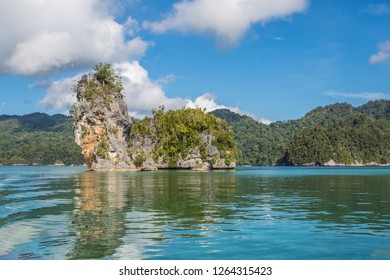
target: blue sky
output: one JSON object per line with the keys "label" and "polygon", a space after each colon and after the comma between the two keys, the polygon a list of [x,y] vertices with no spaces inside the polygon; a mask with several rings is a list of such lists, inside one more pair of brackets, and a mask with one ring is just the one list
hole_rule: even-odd
{"label": "blue sky", "polygon": [[260,120],[283,120],[299,118],[313,108],[339,102],[348,102],[354,105],[360,105],[370,100],[390,98],[390,1],[284,0],[195,0],[191,1],[113,0],[58,1],[54,0],[29,1],[15,0],[0,2],[0,110],[0,114],[25,114],[38,111],[51,114],[65,112],[75,98],[71,88],[74,81],[98,62],[112,63],[114,67],[123,78],[129,111],[134,116],[141,117],[157,106],[164,104],[169,108],[192,107],[200,106],[209,110],[226,107],[241,113],[249,114]]}

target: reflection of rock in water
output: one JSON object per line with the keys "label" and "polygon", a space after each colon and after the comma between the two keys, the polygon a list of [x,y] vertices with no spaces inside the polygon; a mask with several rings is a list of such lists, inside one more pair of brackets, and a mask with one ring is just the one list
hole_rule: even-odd
{"label": "reflection of rock in water", "polygon": [[103,173],[99,174],[88,172],[80,174],[78,181],[79,186],[75,198],[75,208],[71,214],[71,218],[76,238],[74,248],[68,256],[69,258],[74,259],[102,258],[112,255],[117,247],[121,244],[121,238],[124,234],[125,215],[123,212],[124,204],[125,185],[120,182],[122,178],[120,174],[112,173]]}
{"label": "reflection of rock in water", "polygon": [[198,223],[204,222],[205,218],[213,213],[216,219],[222,215],[219,208],[219,204],[232,201],[236,192],[236,180],[235,176],[229,176],[230,171],[196,173],[185,171],[163,171],[155,174],[140,176],[133,176],[131,182],[129,182],[130,188],[128,191],[129,204],[135,207],[140,207],[144,209],[151,209],[164,212],[176,218],[186,218],[191,219]]}
{"label": "reflection of rock in water", "polygon": [[223,209],[223,204],[231,202],[236,192],[235,177],[226,171],[218,172],[195,173],[186,171],[164,171],[153,173],[141,173],[129,175],[126,179],[128,187],[127,195],[126,228],[126,234],[123,239],[124,244],[117,249],[114,258],[142,259],[160,255],[160,251],[164,250],[164,243],[169,247],[169,240],[178,236],[192,238],[210,234],[207,224],[218,223],[219,219],[227,218],[233,212]]}
{"label": "reflection of rock in water", "polygon": [[75,208],[71,215],[71,219],[76,238],[73,250],[68,254],[68,258],[75,259],[104,258],[114,258],[137,259],[145,258],[145,254],[169,238],[166,234],[174,229],[197,229],[201,231],[205,230],[204,225],[212,223],[219,219],[228,217],[233,214],[232,210],[224,209],[223,204],[233,202],[236,191],[236,179],[228,171],[197,173],[186,171],[161,171],[156,173],[96,172],[87,172],[79,175],[75,199]]}

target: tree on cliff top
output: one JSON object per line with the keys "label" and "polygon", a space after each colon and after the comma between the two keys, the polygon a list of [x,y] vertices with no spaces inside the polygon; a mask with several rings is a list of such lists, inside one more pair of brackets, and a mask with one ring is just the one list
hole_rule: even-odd
{"label": "tree on cliff top", "polygon": [[[112,101],[113,95],[116,94],[122,94],[123,88],[122,82],[120,77],[116,74],[112,68],[111,64],[106,64],[98,63],[93,68],[93,72],[87,76],[83,76],[75,88],[75,91],[78,92],[78,88],[81,84],[85,87],[84,96],[85,100],[91,101],[97,99],[101,99],[105,105],[109,105]],[[98,105],[97,101],[92,104]]]}
{"label": "tree on cliff top", "polygon": [[119,91],[123,90],[121,78],[116,74],[112,68],[111,64],[106,64],[98,63],[100,64],[96,64],[93,68],[93,73],[90,74],[91,77],[97,81],[102,85],[105,85],[111,88],[117,89]]}

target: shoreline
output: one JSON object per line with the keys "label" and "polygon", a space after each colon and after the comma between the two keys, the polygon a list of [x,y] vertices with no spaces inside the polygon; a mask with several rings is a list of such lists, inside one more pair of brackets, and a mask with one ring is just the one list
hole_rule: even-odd
{"label": "shoreline", "polygon": [[60,164],[46,165],[32,164],[34,165],[26,164],[0,164],[0,168],[1,166],[8,167],[19,167],[17,166],[24,167],[88,167],[84,164],[85,165],[70,165]]}
{"label": "shoreline", "polygon": [[[200,170],[196,169],[185,168],[179,169],[181,168],[174,168],[170,169],[168,168],[158,169],[159,171],[164,170],[183,170],[202,171],[225,170],[233,170],[237,168],[254,167],[390,167],[390,164],[331,164],[333,165],[327,164],[322,165],[310,164],[305,164],[301,165],[239,165],[235,168],[217,169]],[[0,167],[83,167],[88,168],[87,165],[66,165],[62,164],[46,165],[40,165],[18,164],[0,164]],[[90,170],[96,172],[129,171],[133,172],[146,171],[150,171],[139,168],[130,169],[124,168],[119,168],[117,169],[112,169]],[[149,170],[152,171],[158,171],[156,170]]]}

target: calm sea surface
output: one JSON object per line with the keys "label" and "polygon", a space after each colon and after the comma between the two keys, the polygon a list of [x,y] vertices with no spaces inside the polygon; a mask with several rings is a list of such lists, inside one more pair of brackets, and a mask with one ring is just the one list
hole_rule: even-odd
{"label": "calm sea surface", "polygon": [[121,172],[88,172],[82,167],[0,167],[0,259],[233,259],[390,259],[390,168],[304,168],[294,167],[240,168],[235,171],[194,172],[186,171],[166,171],[133,173]]}

